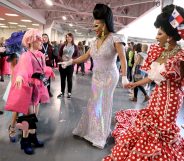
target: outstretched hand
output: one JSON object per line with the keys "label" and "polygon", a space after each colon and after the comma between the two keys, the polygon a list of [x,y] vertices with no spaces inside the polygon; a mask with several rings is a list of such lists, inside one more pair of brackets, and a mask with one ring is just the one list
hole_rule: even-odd
{"label": "outstretched hand", "polygon": [[136,87],[138,85],[134,82],[135,83],[131,82],[129,83],[125,85],[124,84],[124,88],[132,89]]}

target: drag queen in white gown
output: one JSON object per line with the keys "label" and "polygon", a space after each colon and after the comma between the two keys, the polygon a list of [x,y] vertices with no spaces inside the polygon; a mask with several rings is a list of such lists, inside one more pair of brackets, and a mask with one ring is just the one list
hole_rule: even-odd
{"label": "drag queen in white gown", "polygon": [[[72,64],[79,63],[86,60],[91,56],[93,58],[94,64],[92,82],[91,95],[87,105],[78,124],[74,130],[73,129],[73,134],[84,138],[92,143],[93,145],[102,149],[104,148],[107,139],[110,134],[111,130],[110,128],[111,124],[113,97],[114,91],[119,79],[119,72],[116,65],[117,52],[120,58],[122,69],[122,82],[123,84],[127,83],[126,72],[126,64],[125,59],[122,42],[123,42],[121,36],[114,33],[113,26],[113,18],[111,9],[107,6],[102,4],[97,4],[94,9],[93,14],[95,19],[94,24],[94,28],[97,35],[97,39],[91,43],[91,47],[87,53],[78,58],[68,62],[63,62],[62,65],[66,66],[72,63]],[[106,15],[110,15],[108,20]]]}

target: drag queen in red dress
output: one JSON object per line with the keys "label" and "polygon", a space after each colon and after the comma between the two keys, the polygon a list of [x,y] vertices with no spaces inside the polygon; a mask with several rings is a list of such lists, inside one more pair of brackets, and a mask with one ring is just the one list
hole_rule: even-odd
{"label": "drag queen in red dress", "polygon": [[[126,84],[126,87],[131,88],[153,81],[157,84],[155,89],[147,106],[140,110],[122,110],[116,113],[115,118],[117,122],[114,130],[112,134],[115,139],[115,146],[111,149],[111,154],[105,157],[102,161],[184,161],[184,141],[180,134],[180,130],[176,123],[177,115],[182,105],[184,92],[182,88],[184,85],[184,52],[177,43],[181,38],[184,38],[184,18],[184,12],[183,8],[174,5],[170,5],[163,8],[162,13],[157,18],[154,25],[158,28],[158,32],[156,38],[160,45],[152,45],[148,54],[148,57],[142,69],[148,72],[148,77],[138,82]],[[176,12],[182,21],[176,26],[169,21]]]}

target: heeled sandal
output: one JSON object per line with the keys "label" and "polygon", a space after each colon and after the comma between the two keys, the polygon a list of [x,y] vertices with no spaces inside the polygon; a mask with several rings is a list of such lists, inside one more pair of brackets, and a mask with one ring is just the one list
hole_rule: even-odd
{"label": "heeled sandal", "polygon": [[10,142],[16,142],[17,140],[16,131],[15,127],[11,127],[11,124],[8,129]]}

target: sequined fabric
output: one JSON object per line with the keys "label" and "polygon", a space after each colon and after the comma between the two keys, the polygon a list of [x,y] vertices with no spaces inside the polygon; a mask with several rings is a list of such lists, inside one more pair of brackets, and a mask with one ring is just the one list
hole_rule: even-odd
{"label": "sequined fabric", "polygon": [[113,102],[113,94],[119,78],[119,73],[116,66],[116,62],[117,56],[116,51],[114,46],[114,42],[122,42],[120,36],[115,34],[110,34],[103,43],[99,49],[97,49],[96,41],[92,42],[90,55],[92,56],[94,62],[93,75],[92,80],[91,95],[87,105],[77,126],[73,132],[74,135],[78,135],[84,138],[92,143],[93,145],[103,149],[106,143],[106,140],[109,135],[111,131],[110,127],[111,123],[112,108]]}

